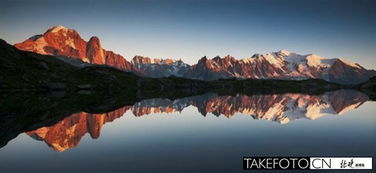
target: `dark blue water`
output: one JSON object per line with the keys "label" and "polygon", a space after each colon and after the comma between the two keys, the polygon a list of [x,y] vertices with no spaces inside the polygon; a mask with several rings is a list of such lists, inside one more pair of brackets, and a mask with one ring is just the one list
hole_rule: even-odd
{"label": "dark blue water", "polygon": [[29,132],[19,134],[16,138],[0,149],[0,172],[242,172],[242,164],[243,156],[370,156],[376,156],[376,102],[370,100],[364,94],[354,91],[339,91],[335,93],[329,93],[313,96],[301,94],[266,95],[246,96],[242,95],[228,96],[219,96],[215,94],[209,94],[172,100],[166,99],[148,99],[122,108],[112,113],[95,114],[79,113],[71,115],[58,123],[48,127],[42,127]]}

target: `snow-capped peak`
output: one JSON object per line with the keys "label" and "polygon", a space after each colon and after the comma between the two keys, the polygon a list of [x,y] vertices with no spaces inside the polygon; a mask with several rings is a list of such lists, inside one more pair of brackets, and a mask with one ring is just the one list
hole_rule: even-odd
{"label": "snow-capped peak", "polygon": [[60,30],[64,30],[65,31],[69,30],[69,29],[61,25],[57,25],[59,26],[55,26],[50,29],[50,32],[59,32]]}
{"label": "snow-capped peak", "polygon": [[286,56],[290,55],[290,52],[286,50],[282,50],[278,51],[278,53],[283,55]]}

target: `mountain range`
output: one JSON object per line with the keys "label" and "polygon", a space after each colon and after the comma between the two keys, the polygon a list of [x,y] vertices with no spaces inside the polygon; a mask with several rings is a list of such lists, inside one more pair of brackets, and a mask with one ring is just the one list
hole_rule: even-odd
{"label": "mountain range", "polygon": [[[33,36],[21,43],[14,44],[20,50],[35,52],[39,54],[57,56],[62,56],[80,60],[82,64],[103,64],[134,73],[144,77],[149,77],[158,78],[172,76],[181,77],[190,79],[209,80],[214,80],[228,78],[249,79],[281,79],[285,80],[322,79],[331,82],[343,84],[355,84],[364,82],[376,75],[376,71],[366,69],[360,65],[341,58],[328,59],[324,57],[314,54],[302,55],[284,50],[265,54],[256,54],[248,58],[241,59],[237,59],[229,55],[222,57],[217,56],[211,59],[203,56],[196,64],[190,65],[181,60],[165,59],[156,59],[140,56],[135,56],[131,61],[127,61],[124,57],[111,51],[105,50],[102,46],[98,37],[92,37],[87,41],[83,40],[76,30],[60,26],[56,26],[49,29],[43,34]],[[77,61],[67,61],[76,65]]]}
{"label": "mountain range", "polygon": [[357,108],[369,100],[368,96],[359,91],[351,90],[338,90],[333,92],[328,92],[320,95],[294,94],[289,93],[283,94],[261,95],[251,95],[251,96],[239,94],[234,96],[227,95],[221,96],[214,93],[209,93],[202,95],[180,98],[173,100],[165,98],[160,98],[146,99],[131,105],[122,107],[107,113],[99,113],[95,114],[83,112],[73,114],[57,123],[51,126],[38,128],[38,129],[26,132],[30,136],[34,139],[43,141],[54,150],[61,152],[77,146],[84,135],[89,134],[94,139],[99,138],[101,129],[105,124],[123,116],[130,110],[132,114],[137,117],[162,113],[178,113],[191,106],[195,107],[200,114],[204,116],[211,114],[218,117],[222,115],[228,118],[231,118],[236,115],[245,115],[257,120],[266,120],[286,124],[299,119],[304,119],[315,120],[321,117],[329,114],[340,115]]}

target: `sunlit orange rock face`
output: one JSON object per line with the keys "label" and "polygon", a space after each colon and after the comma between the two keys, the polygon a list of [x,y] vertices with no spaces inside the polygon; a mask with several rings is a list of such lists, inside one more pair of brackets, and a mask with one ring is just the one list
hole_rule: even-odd
{"label": "sunlit orange rock face", "polygon": [[98,37],[91,37],[88,43],[87,42],[86,53],[87,51],[86,56],[88,57],[89,61],[95,64],[105,64],[106,59],[105,58],[105,52],[102,48]]}
{"label": "sunlit orange rock face", "polygon": [[83,112],[74,114],[68,117],[63,120],[52,126],[47,127],[43,127],[36,130],[27,132],[27,134],[36,139],[45,141],[50,147],[57,151],[62,152],[70,148],[76,147],[82,138],[85,134],[89,133],[91,137],[95,139],[99,138],[101,129],[105,123],[110,122],[122,116],[130,107],[124,107],[117,110],[108,113],[100,114],[91,114]]}
{"label": "sunlit orange rock face", "polygon": [[81,37],[75,30],[66,28],[62,26],[55,26],[46,31],[43,35],[37,35],[30,38],[21,43],[15,44],[15,48],[16,47],[21,50],[33,52],[46,55],[60,56],[64,56],[79,59],[85,62],[96,64],[106,64],[123,70],[140,72],[140,70],[134,66],[123,57],[111,51],[108,51],[102,48],[99,38],[94,36],[87,42],[81,38]]}

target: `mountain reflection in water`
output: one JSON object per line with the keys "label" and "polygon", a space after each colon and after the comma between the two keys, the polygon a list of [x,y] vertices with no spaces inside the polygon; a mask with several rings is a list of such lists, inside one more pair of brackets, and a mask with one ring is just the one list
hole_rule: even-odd
{"label": "mountain reflection in water", "polygon": [[238,113],[243,115],[250,116],[254,119],[272,121],[284,124],[300,119],[305,119],[314,120],[327,114],[333,114],[340,115],[346,112],[357,108],[369,99],[368,96],[360,92],[352,90],[336,90],[338,91],[329,92],[319,95],[297,94],[254,95],[250,96],[240,94],[232,96],[221,96],[213,93],[176,99],[174,100],[158,98],[154,99],[147,99],[136,103],[132,106],[126,106],[108,113],[94,114],[83,112],[72,114],[54,125],[47,127],[43,127],[26,133],[33,138],[37,140],[42,140],[55,150],[62,152],[78,145],[82,137],[88,132],[93,139],[99,138],[101,129],[105,123],[113,121],[122,116],[128,111],[132,111],[133,115],[137,117],[150,114],[180,112],[189,106],[194,106],[201,115],[206,116],[210,113],[216,116],[226,116],[228,119]]}

